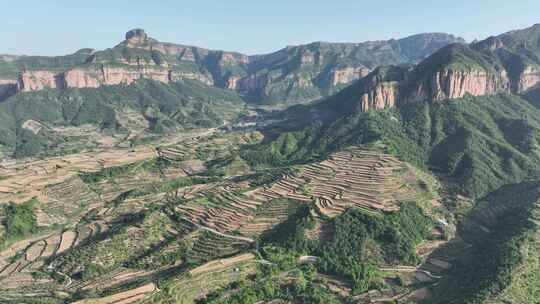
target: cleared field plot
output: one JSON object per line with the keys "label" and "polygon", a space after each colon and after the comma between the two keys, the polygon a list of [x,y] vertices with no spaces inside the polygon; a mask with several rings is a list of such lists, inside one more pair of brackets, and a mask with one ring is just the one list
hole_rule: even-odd
{"label": "cleared field plot", "polygon": [[73,246],[75,242],[77,237],[77,233],[74,231],[68,230],[63,233],[61,237],[61,241],[59,246],[58,249],[57,254],[61,254],[69,249]]}
{"label": "cleared field plot", "polygon": [[[171,144],[163,147],[101,152],[98,161],[82,154],[63,157],[50,163],[41,162],[0,169],[8,174],[7,183],[0,179],[0,197],[14,197],[22,187],[30,185],[31,191],[24,192],[23,198],[31,194],[42,198],[35,211],[39,226],[64,225],[63,231],[15,244],[7,251],[0,253],[0,280],[13,288],[29,288],[34,285],[49,284],[68,293],[83,292],[94,294],[119,292],[111,296],[85,300],[76,303],[128,303],[152,301],[158,303],[190,302],[216,289],[255,273],[257,262],[253,254],[243,254],[254,246],[257,238],[285,221],[305,204],[313,204],[312,215],[318,220],[314,227],[306,232],[309,239],[327,241],[332,237],[332,227],[322,221],[323,215],[334,217],[353,206],[374,213],[399,210],[400,198],[405,197],[402,174],[407,166],[388,155],[356,149],[335,153],[319,163],[241,176],[228,176],[220,180],[191,174],[206,170],[216,176],[212,165],[216,157],[230,156],[231,143],[223,138],[203,139],[192,137],[179,144]],[[156,279],[158,273],[174,274],[171,284],[176,288],[154,294],[156,286],[152,284],[121,292],[121,288],[130,288]],[[427,282],[434,279],[429,271],[422,268],[407,272],[415,282]],[[445,260],[432,260],[425,265],[441,268]],[[15,175],[16,170],[31,182],[23,182]],[[55,282],[49,276],[63,277],[65,283]],[[189,185],[197,179],[209,184]],[[382,294],[379,299],[391,298],[396,295]],[[162,160],[142,162],[156,157]],[[428,251],[431,247],[426,245],[421,251]]]}
{"label": "cleared field plot", "polygon": [[257,200],[251,199],[245,195],[226,187],[217,187],[198,193],[197,198],[191,201],[187,204],[181,205],[177,207],[177,211],[184,215],[185,219],[197,225],[201,225],[222,232],[232,231],[238,229],[242,223],[246,222],[253,218],[253,212],[264,202]]}
{"label": "cleared field plot", "polygon": [[127,172],[115,177],[109,178],[92,185],[93,190],[98,193],[100,198],[105,202],[112,202],[120,198],[128,192],[147,189],[150,191],[155,190],[156,185],[159,185],[162,180],[161,176],[157,173],[147,172],[143,170],[138,171],[134,168]]}
{"label": "cleared field plot", "polygon": [[106,297],[97,299],[87,299],[75,302],[72,304],[124,304],[133,303],[137,301],[141,300],[148,296],[152,293],[156,291],[156,286],[153,282],[140,287],[123,292]]}
{"label": "cleared field plot", "polygon": [[[30,273],[44,271],[49,272],[51,269],[46,267],[45,263],[47,259],[66,252],[93,235],[100,231],[97,224],[91,224],[89,225],[82,225],[75,230],[68,230],[62,233],[31,239],[15,244],[6,251],[2,253],[4,256],[0,268],[0,281],[9,283],[8,285],[0,286],[0,289],[6,286],[14,286],[13,288],[25,287],[32,288],[39,284],[50,280],[50,278],[46,279],[29,278]],[[19,278],[15,283],[14,278]],[[18,258],[13,260],[14,255]]]}
{"label": "cleared field plot", "polygon": [[63,182],[47,186],[44,191],[49,198],[48,202],[39,204],[41,212],[45,214],[42,221],[44,226],[48,226],[55,223],[64,222],[78,222],[84,213],[90,209],[99,207],[103,204],[96,193],[89,188],[77,175]]}
{"label": "cleared field plot", "polygon": [[248,253],[226,259],[223,259],[212,261],[189,271],[190,275],[195,275],[207,272],[218,271],[236,264],[242,262],[254,260],[255,256],[252,254]]}
{"label": "cleared field plot", "polygon": [[26,250],[25,257],[26,261],[31,262],[35,261],[37,258],[41,257],[47,245],[45,241],[40,241],[33,244]]}
{"label": "cleared field plot", "polygon": [[131,270],[128,269],[124,270],[120,270],[104,276],[102,276],[91,281],[73,285],[69,289],[78,290],[103,290],[109,288],[113,286],[117,286],[131,282],[139,278],[147,276],[152,274],[153,272],[148,271],[136,270]]}
{"label": "cleared field plot", "polygon": [[[42,252],[41,254],[46,251],[47,247],[43,251],[42,245],[46,243],[42,242],[52,236],[48,235],[46,236],[38,236],[19,241],[13,244],[4,250],[0,252],[0,276],[7,273],[3,271],[7,268],[11,267],[19,261],[27,262],[25,258],[26,254],[26,250],[34,248],[34,243],[36,246],[33,250],[35,252],[31,254],[31,257],[36,254],[35,251],[39,251],[41,247]],[[11,261],[16,257],[18,257],[15,262]]]}
{"label": "cleared field plot", "polygon": [[219,257],[235,255],[249,247],[249,242],[241,240],[235,238],[216,234],[209,231],[204,231],[196,240],[193,244],[193,247],[187,253],[186,257],[189,262],[197,264],[204,263]]}
{"label": "cleared field plot", "polygon": [[128,164],[150,159],[155,157],[155,152],[153,147],[146,146],[132,149],[111,149],[98,152],[87,152],[74,154],[58,157],[51,157],[44,160],[21,161],[3,165],[0,169],[0,176],[4,177],[0,182],[0,202],[23,202],[36,196],[42,202],[47,202],[49,190],[45,188],[51,185],[60,184],[78,175],[80,171],[97,171],[103,168]]}
{"label": "cleared field plot", "polygon": [[44,250],[43,249],[42,257],[46,258],[51,256],[55,254],[57,251],[60,245],[61,239],[61,235],[57,234],[59,235],[54,235],[44,240],[46,244],[46,246]]}
{"label": "cleared field plot", "polygon": [[311,180],[309,184],[311,195],[316,198],[316,205],[320,212],[329,216],[334,216],[341,213],[345,209],[352,206],[379,210],[392,211],[397,210],[398,207],[393,195],[399,191],[400,184],[393,171],[404,168],[400,162],[392,156],[355,149],[339,152],[332,155],[326,160],[318,164],[304,166],[302,175]]}
{"label": "cleared field plot", "polygon": [[194,148],[196,143],[192,142],[190,143],[186,143],[185,146],[179,147],[180,146],[172,147],[160,147],[156,149],[158,156],[159,157],[165,160],[173,162],[178,162],[187,160],[192,159],[195,152]]}
{"label": "cleared field plot", "polygon": [[228,259],[222,259],[217,261],[213,261],[192,270],[193,274],[185,274],[171,283],[170,293],[159,293],[146,301],[149,303],[192,303],[197,299],[201,298],[210,293],[233,282],[242,280],[256,273],[257,263],[254,259],[254,256],[250,254],[244,254]]}
{"label": "cleared field plot", "polygon": [[253,219],[241,226],[238,230],[240,233],[251,236],[259,235],[266,231],[270,230],[275,226],[286,220],[290,215],[294,214],[300,205],[296,201],[285,199],[273,199],[260,207],[254,215]]}
{"label": "cleared field plot", "polygon": [[332,217],[337,216],[350,207],[356,207],[365,209],[391,211],[399,210],[399,199],[407,196],[401,188],[403,182],[398,175],[399,171],[405,170],[405,166],[394,157],[389,155],[354,148],[347,151],[338,152],[333,154],[326,160],[320,162],[299,167],[299,172],[283,175],[282,178],[266,189],[258,189],[251,193],[251,197],[263,201],[281,197],[308,202],[313,202],[320,213]]}
{"label": "cleared field plot", "polygon": [[367,212],[390,211],[398,211],[400,198],[406,197],[406,190],[401,189],[403,182],[398,173],[406,168],[402,163],[392,156],[358,149],[352,149],[332,154],[328,159],[321,162],[297,167],[297,170],[282,174],[271,184],[257,187],[248,191],[244,191],[225,185],[205,189],[191,196],[188,202],[177,207],[177,211],[189,222],[224,233],[235,231],[247,236],[255,236],[267,231],[283,221],[296,210],[297,206],[302,203],[313,203],[319,213],[333,218],[351,207],[363,208]]}

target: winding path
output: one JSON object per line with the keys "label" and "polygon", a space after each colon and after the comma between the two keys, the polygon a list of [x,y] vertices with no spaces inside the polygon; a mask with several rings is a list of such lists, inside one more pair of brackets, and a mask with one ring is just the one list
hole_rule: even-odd
{"label": "winding path", "polygon": [[395,272],[421,272],[434,279],[440,279],[443,277],[441,276],[437,276],[426,270],[418,268],[411,266],[397,266],[393,268],[383,268],[379,269],[382,271]]}
{"label": "winding path", "polygon": [[222,233],[211,228],[206,227],[199,224],[195,224],[196,227],[201,229],[204,230],[214,233],[223,237],[234,239],[242,241],[245,241],[250,243],[254,243],[255,241],[255,240],[250,238],[238,236],[227,234]]}

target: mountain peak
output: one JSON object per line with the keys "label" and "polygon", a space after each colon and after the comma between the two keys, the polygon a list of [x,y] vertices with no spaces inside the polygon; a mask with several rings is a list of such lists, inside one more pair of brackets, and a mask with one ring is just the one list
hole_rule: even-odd
{"label": "mountain peak", "polygon": [[125,39],[129,42],[135,44],[141,44],[143,43],[148,39],[148,35],[146,33],[144,29],[136,28],[138,29],[133,29],[129,31],[125,34]]}

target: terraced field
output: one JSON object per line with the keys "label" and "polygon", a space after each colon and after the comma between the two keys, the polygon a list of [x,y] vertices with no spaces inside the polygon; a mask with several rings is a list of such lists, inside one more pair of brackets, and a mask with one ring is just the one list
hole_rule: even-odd
{"label": "terraced field", "polygon": [[[399,200],[415,199],[415,192],[403,187],[408,181],[401,178],[398,172],[406,170],[405,166],[392,156],[355,149],[332,154],[329,159],[319,163],[299,167],[296,173],[283,174],[277,181],[269,185],[261,186],[253,189],[228,183],[199,192],[199,200],[192,200],[176,208],[190,222],[222,232],[236,231],[247,236],[259,235],[288,218],[295,210],[298,204],[313,204],[321,214],[332,217],[340,214],[348,208],[353,207],[369,210],[390,212],[399,210]],[[290,202],[297,201],[296,206]]]}
{"label": "terraced field", "polygon": [[156,285],[153,283],[149,283],[149,284],[113,295],[101,298],[93,299],[88,299],[77,301],[72,304],[125,304],[134,303],[139,301],[147,297],[156,291]]}
{"label": "terraced field", "polygon": [[[160,145],[155,149],[147,147],[126,151],[103,152],[97,159],[83,158],[84,154],[42,163],[36,162],[3,167],[8,176],[0,182],[5,188],[2,198],[21,202],[30,197],[36,197],[39,202],[34,209],[38,226],[44,232],[31,238],[11,244],[0,253],[0,291],[5,299],[25,298],[21,293],[58,299],[58,295],[77,303],[132,303],[147,299],[157,303],[183,299],[188,303],[220,287],[252,275],[256,272],[261,261],[249,252],[256,250],[261,236],[287,220],[303,206],[308,205],[318,222],[307,234],[308,239],[323,241],[332,237],[332,228],[322,219],[337,216],[350,207],[361,208],[370,213],[396,212],[401,201],[417,198],[420,194],[411,185],[418,182],[418,177],[410,173],[407,166],[391,156],[355,148],[333,154],[325,161],[291,168],[273,174],[271,181],[253,186],[249,170],[236,164],[239,144],[253,142],[253,134],[215,136],[207,134],[185,138],[180,142]],[[421,277],[422,270],[409,271]],[[23,173],[20,178],[15,172]]]}
{"label": "terraced field", "polygon": [[[85,252],[97,244],[102,244],[107,249],[109,229],[114,228],[114,234],[118,234],[118,227],[124,226],[123,222],[144,210],[149,205],[162,203],[168,194],[159,190],[160,183],[187,175],[182,171],[165,177],[159,170],[140,168],[138,164],[144,165],[157,156],[152,146],[147,146],[128,150],[112,150],[99,153],[84,153],[49,159],[45,161],[32,161],[9,164],[4,163],[1,169],[0,202],[22,202],[31,198],[35,199],[34,212],[37,225],[41,231],[37,236],[9,244],[0,251],[0,287],[2,296],[0,300],[34,295],[42,297],[50,296],[58,291],[72,293],[77,291],[102,290],[128,282],[140,277],[150,276],[153,272],[118,268],[110,273],[103,273],[103,277],[108,275],[110,279],[105,285],[90,279],[82,279],[73,274],[79,271],[65,263],[66,258],[78,253]],[[84,182],[85,174],[100,174],[109,168],[130,166],[128,171],[93,182]],[[184,233],[180,227],[171,228],[169,233],[163,228],[164,236]],[[133,225],[126,231],[126,235],[136,236],[141,229]],[[114,261],[119,257],[103,257],[103,261]],[[135,238],[137,245],[145,243]],[[126,251],[133,251],[128,244]],[[185,141],[194,142],[191,137]],[[161,225],[152,223],[156,227]]]}
{"label": "terraced field", "polygon": [[191,303],[196,299],[230,283],[242,280],[256,273],[257,263],[253,254],[243,254],[226,259],[221,259],[210,262],[194,269],[167,284],[163,293],[157,294],[148,301],[150,303]]}

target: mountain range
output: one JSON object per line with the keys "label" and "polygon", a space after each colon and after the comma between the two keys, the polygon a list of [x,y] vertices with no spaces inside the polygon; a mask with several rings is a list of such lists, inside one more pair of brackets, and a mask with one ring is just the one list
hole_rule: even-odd
{"label": "mountain range", "polygon": [[[286,48],[271,54],[250,56],[242,54],[160,42],[150,37],[140,28],[126,32],[125,40],[112,48],[104,50],[82,49],[70,55],[54,57],[5,55],[0,57],[0,112],[4,118],[0,124],[0,154],[18,157],[41,155],[43,151],[54,154],[100,145],[89,132],[62,132],[64,127],[80,127],[89,124],[96,126],[102,136],[115,135],[114,144],[127,144],[145,137],[199,127],[218,126],[246,114],[245,105],[272,105],[281,107],[296,103],[305,103],[333,94],[381,65],[395,64],[408,65],[414,64],[445,45],[463,40],[447,34],[421,34],[398,40],[357,43],[316,43]],[[133,125],[129,120],[140,122]]]}
{"label": "mountain range", "polygon": [[364,111],[370,108],[382,108],[400,103],[428,100],[439,101],[450,99],[461,98],[468,94],[476,96],[494,95],[500,93],[510,93],[521,94],[537,87],[540,81],[540,25],[535,25],[530,28],[510,32],[468,45],[462,44],[452,44],[441,49],[412,69],[406,69],[398,67],[386,67],[377,69],[362,80],[362,107]]}
{"label": "mountain range", "polygon": [[89,49],[82,49],[70,55],[54,57],[26,56],[0,56],[0,95],[12,94],[18,91],[37,91],[46,88],[96,88],[105,85],[130,84],[138,79],[145,78],[167,83],[185,79],[196,80],[211,86],[238,91],[250,101],[258,104],[297,102],[307,102],[328,95],[362,77],[380,65],[401,64],[415,64],[436,50],[450,43],[465,41],[448,34],[421,34],[397,40],[365,42],[361,43],[334,43],[318,42],[305,45],[288,47],[270,54],[249,56],[243,54],[161,42],[149,37],[142,28],[126,32],[125,40],[112,48],[100,51]]}
{"label": "mountain range", "polygon": [[241,304],[450,303],[460,304],[537,303],[540,295],[540,24],[470,43],[448,34],[421,34],[398,40],[357,43],[317,43],[288,47],[271,54],[253,56],[160,42],[139,29],[131,30],[117,46],[104,50],[83,49],[71,55],[55,57],[5,55],[0,57],[0,303],[54,304],[137,303]]}

